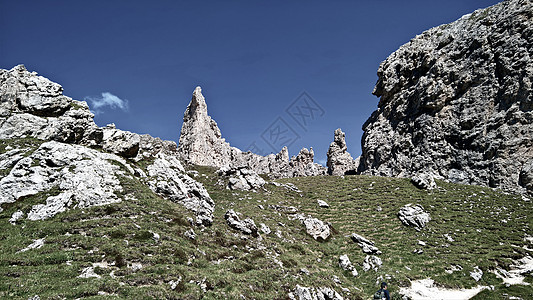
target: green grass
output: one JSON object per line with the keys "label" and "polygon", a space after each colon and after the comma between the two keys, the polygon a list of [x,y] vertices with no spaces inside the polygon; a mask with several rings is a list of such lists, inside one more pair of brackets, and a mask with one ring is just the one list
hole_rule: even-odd
{"label": "green grass", "polygon": [[[20,209],[25,211],[59,191],[48,191],[3,207],[5,211],[0,214],[0,298],[24,299],[37,294],[43,299],[76,298],[101,299],[238,299],[243,295],[248,299],[284,299],[298,284],[303,286],[330,287],[350,299],[368,299],[377,288],[376,281],[385,277],[394,298],[398,296],[399,287],[408,285],[409,281],[431,277],[440,286],[454,288],[494,284],[495,290],[482,292],[476,299],[500,299],[510,295],[532,295],[532,286],[506,286],[489,271],[497,267],[508,268],[513,260],[526,255],[524,235],[532,230],[533,206],[519,196],[506,194],[486,188],[438,182],[440,189],[430,192],[416,189],[407,179],[399,179],[363,176],[291,178],[277,181],[294,183],[303,193],[296,193],[270,184],[258,192],[231,191],[216,183],[220,179],[212,168],[194,167],[200,174],[195,178],[205,185],[216,204],[214,223],[210,228],[192,227],[186,219],[193,215],[179,205],[155,195],[137,178],[120,178],[124,190],[119,196],[130,200],[104,206],[70,210],[43,221],[21,220],[19,225],[13,226],[7,222],[13,212]],[[279,206],[294,206],[301,212],[332,223],[335,234],[325,242],[318,242],[305,233],[304,226]],[[227,226],[223,217],[228,208],[254,220],[257,225],[264,222],[272,231],[271,235],[261,234],[260,238],[242,235]],[[408,203],[420,203],[431,215],[432,221],[420,232],[402,225],[396,215],[400,207]],[[372,240],[382,252],[383,267],[376,271],[362,272],[362,262],[366,255],[347,236],[355,232]],[[339,268],[337,258],[346,253],[360,274],[357,278]],[[102,278],[77,278],[84,268],[105,262],[107,265],[95,265],[95,272]],[[46,238],[43,248],[17,253],[38,238]],[[475,282],[468,274],[477,265],[485,272],[480,282]],[[198,237],[192,241],[183,234],[192,228]],[[461,265],[463,269],[450,274],[445,272],[452,265]],[[316,199],[324,200],[331,206],[327,209],[318,207]],[[170,287],[170,281],[179,281],[174,291]],[[140,263],[143,267],[137,271],[130,267]],[[333,283],[332,276],[337,276],[342,284]],[[455,241],[449,243],[444,234],[449,234]],[[413,254],[414,249],[423,249],[423,254]],[[418,240],[428,243],[424,248],[418,245]],[[342,292],[340,288],[349,288],[350,294]],[[310,275],[302,272],[305,267]],[[532,282],[531,274],[526,280]]]}

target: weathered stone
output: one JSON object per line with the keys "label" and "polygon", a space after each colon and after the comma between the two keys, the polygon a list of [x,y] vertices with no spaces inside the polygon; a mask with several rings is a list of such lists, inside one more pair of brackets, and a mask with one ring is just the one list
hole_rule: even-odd
{"label": "weathered stone", "polygon": [[365,272],[370,270],[372,269],[376,271],[377,271],[377,269],[381,267],[382,263],[382,261],[379,257],[371,255],[367,255],[364,260],[363,263],[363,269]]}
{"label": "weathered stone", "polygon": [[357,234],[353,233],[350,237],[356,243],[361,247],[364,253],[371,254],[378,254],[378,255],[382,253],[375,245],[375,243]]}
{"label": "weathered stone", "polygon": [[527,189],[530,193],[533,193],[533,160],[531,160],[523,166],[521,171],[520,174],[519,181],[520,185]]}
{"label": "weathered stone", "polygon": [[317,202],[318,206],[322,208],[329,208],[329,204],[326,202],[322,200],[318,199]]}
{"label": "weathered stone", "polygon": [[77,143],[92,146],[101,144],[102,131],[93,121],[93,115],[85,102],[77,101],[62,95],[62,86],[34,73],[28,72],[22,64],[10,70],[0,70],[0,139],[32,137],[44,140],[52,140],[69,143]]}
{"label": "weathered stone", "polygon": [[431,174],[427,174],[423,173],[424,174],[418,174],[411,178],[411,182],[417,187],[421,189],[431,190],[436,188],[437,186],[433,177]]}
{"label": "weathered stone", "polygon": [[464,16],[455,22],[430,29],[417,36],[388,57],[378,68],[378,81],[373,93],[380,98],[378,108],[363,126],[361,170],[364,174],[409,177],[422,173],[432,174],[436,179],[445,179],[455,182],[505,188],[516,190],[522,180],[520,174],[533,157],[533,64],[531,64],[533,39],[531,34],[533,2],[529,0],[509,0]]}
{"label": "weathered stone", "polygon": [[358,273],[354,266],[352,264],[347,255],[341,255],[339,258],[339,265],[342,269],[346,271],[350,271],[354,277],[358,276]]}
{"label": "weathered stone", "polygon": [[207,166],[236,168],[247,167],[258,174],[267,174],[274,178],[323,175],[327,172],[324,167],[313,162],[314,155],[313,150],[302,149],[298,155],[289,160],[287,147],[285,147],[276,155],[272,154],[263,156],[249,152],[243,152],[237,148],[231,146],[222,136],[217,124],[208,114],[205,99],[201,92],[201,88],[197,87],[193,93],[193,97],[184,114],[178,149],[180,156],[188,163]]}
{"label": "weathered stone", "polygon": [[416,205],[408,204],[403,206],[398,213],[399,218],[404,225],[413,227],[418,231],[422,229],[431,219],[430,215],[425,211],[421,205]]}
{"label": "weathered stone", "polygon": [[245,234],[251,235],[254,236],[258,236],[258,230],[256,226],[254,221],[252,219],[248,218],[241,220],[238,215],[234,210],[230,209],[225,213],[224,217],[227,223],[230,227],[239,231]]}
{"label": "weathered stone", "polygon": [[305,300],[343,300],[343,297],[335,291],[331,289],[326,287],[318,288],[314,288],[304,287],[297,285],[294,291],[295,297],[291,293],[288,297],[292,299]]}
{"label": "weathered stone", "polygon": [[330,229],[328,224],[326,224],[322,221],[316,218],[309,217],[304,220],[303,221],[304,226],[305,225],[307,233],[312,236],[315,240],[326,240],[330,235]]}
{"label": "weathered stone", "polygon": [[248,167],[236,167],[232,168],[228,167],[222,167],[217,171],[218,175],[225,176],[230,176],[228,186],[229,189],[246,190],[256,190],[262,187],[266,183],[264,179]]}
{"label": "weathered stone", "polygon": [[334,131],[334,141],[330,145],[327,154],[327,160],[328,174],[336,176],[352,174],[356,174],[358,168],[359,162],[359,158],[356,160],[353,159],[349,152],[347,152],[347,148],[345,140],[345,133],[339,128]]}
{"label": "weathered stone", "polygon": [[203,185],[194,180],[186,174],[184,168],[176,157],[167,155],[162,152],[160,152],[152,164],[147,167],[149,177],[148,182],[149,187],[156,193],[172,201],[180,204],[195,214],[196,218],[196,224],[201,225],[211,225],[213,221],[213,213],[215,204],[203,186]]}
{"label": "weathered stone", "polygon": [[120,182],[116,176],[125,172],[109,161],[115,161],[120,164],[127,164],[123,159],[115,155],[100,152],[78,145],[72,145],[55,142],[46,142],[30,155],[18,161],[9,174],[0,180],[0,203],[12,203],[23,197],[30,196],[56,188],[61,192],[57,195],[47,197],[45,204],[34,205],[28,215],[28,219],[35,220],[48,218],[71,207],[86,207],[111,203],[121,201],[114,193],[122,190]]}
{"label": "weathered stone", "polygon": [[126,131],[119,130],[112,126],[108,126],[103,129],[103,150],[114,153],[124,157],[131,158],[137,156],[139,150],[140,140],[140,135]]}

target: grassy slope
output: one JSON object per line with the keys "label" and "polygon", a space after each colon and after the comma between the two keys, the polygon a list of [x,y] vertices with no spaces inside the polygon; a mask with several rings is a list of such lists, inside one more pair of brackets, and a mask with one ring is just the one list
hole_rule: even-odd
{"label": "grassy slope", "polygon": [[[84,210],[74,209],[44,221],[23,221],[15,227],[7,221],[17,209],[28,210],[31,204],[42,203],[53,191],[36,195],[2,207],[6,210],[0,213],[0,298],[24,299],[37,294],[43,299],[52,299],[85,297],[92,299],[122,298],[137,299],[167,298],[171,299],[224,298],[285,299],[297,284],[305,286],[330,286],[340,293],[343,286],[351,291],[342,295],[352,299],[367,299],[375,291],[378,278],[387,278],[394,296],[399,286],[408,285],[409,280],[431,277],[439,284],[448,287],[470,287],[478,284],[468,274],[477,265],[485,272],[480,285],[495,285],[495,291],[484,292],[482,299],[502,299],[504,294],[533,298],[533,287],[506,287],[488,271],[496,266],[508,266],[512,260],[526,256],[524,236],[532,228],[533,206],[518,196],[505,194],[485,188],[438,182],[440,189],[432,192],[417,190],[408,180],[362,176],[297,178],[278,181],[294,183],[303,193],[291,192],[284,188],[267,185],[266,190],[255,193],[230,191],[216,184],[220,179],[211,168],[199,167],[200,175],[195,178],[204,183],[216,203],[214,226],[204,229],[194,228],[198,238],[192,242],[183,233],[192,228],[185,219],[191,215],[180,206],[155,195],[135,178],[122,178],[128,201]],[[287,219],[287,213],[268,205],[295,206],[300,211],[330,222],[337,232],[327,242],[317,242],[307,235],[299,221]],[[239,235],[226,225],[223,216],[230,207],[257,223],[266,223],[273,233],[257,238]],[[400,207],[408,203],[420,203],[431,213],[432,221],[421,233],[402,225],[395,215]],[[374,241],[382,252],[383,267],[377,271],[362,272],[361,264],[365,256],[359,247],[346,236],[352,233],[358,233]],[[346,253],[361,275],[355,278],[338,268],[338,257]],[[112,266],[94,268],[101,278],[77,278],[84,268],[105,261]],[[16,253],[36,239],[45,237],[45,244],[42,248]],[[461,265],[463,270],[449,274],[444,271],[453,264]],[[317,208],[316,199],[324,200],[330,204],[330,209]],[[135,271],[127,267],[133,263],[141,263],[144,268]],[[169,281],[183,278],[173,291],[170,287]],[[332,276],[338,276],[342,284],[333,283]],[[450,243],[443,234],[449,234],[455,241]],[[414,254],[413,249],[423,249],[423,254]],[[153,231],[161,236],[158,241],[153,238]],[[427,242],[425,247],[417,245],[419,240]],[[310,272],[309,276],[300,271],[304,268]],[[376,212],[379,205],[384,211]]]}

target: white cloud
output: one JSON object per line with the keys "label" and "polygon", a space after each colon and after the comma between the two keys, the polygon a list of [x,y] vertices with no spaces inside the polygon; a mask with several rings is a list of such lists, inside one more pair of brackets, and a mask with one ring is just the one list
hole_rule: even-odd
{"label": "white cloud", "polygon": [[104,107],[108,107],[112,109],[119,109],[126,112],[129,110],[128,100],[124,99],[124,100],[108,92],[103,92],[100,97],[94,97],[88,96],[84,98],[89,104],[91,111],[96,114],[102,113]]}

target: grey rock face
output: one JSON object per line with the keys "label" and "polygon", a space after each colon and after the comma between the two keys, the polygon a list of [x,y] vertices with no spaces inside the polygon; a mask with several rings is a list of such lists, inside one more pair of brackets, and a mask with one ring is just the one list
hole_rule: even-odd
{"label": "grey rock face", "polygon": [[398,216],[401,222],[405,225],[414,227],[418,231],[422,229],[431,219],[430,215],[425,211],[421,205],[416,205],[408,204],[403,206],[398,213]]}
{"label": "grey rock face", "polygon": [[205,99],[201,92],[201,88],[197,87],[193,93],[193,97],[184,114],[183,122],[178,149],[180,156],[188,163],[200,165],[216,167],[218,168],[228,166],[231,168],[238,167],[247,167],[259,174],[268,174],[274,178],[302,176],[315,176],[325,174],[325,168],[313,162],[314,155],[313,150],[302,149],[298,155],[289,160],[288,151],[285,146],[277,155],[271,154],[266,156],[262,156],[249,152],[243,152],[237,148],[231,146],[222,136],[217,124],[208,114]]}
{"label": "grey rock face", "polygon": [[363,263],[363,269],[365,272],[368,271],[372,269],[376,271],[380,268],[382,264],[382,260],[379,257],[371,255],[367,255],[364,260]]}
{"label": "grey rock face", "polygon": [[334,131],[334,141],[330,145],[327,154],[327,160],[328,174],[338,176],[342,175],[355,174],[357,171],[359,164],[359,159],[355,160],[352,157],[348,151],[347,153],[347,148],[345,140],[345,133],[339,128]]}
{"label": "grey rock face", "polygon": [[533,157],[533,67],[531,63],[533,55],[533,20],[531,16],[533,5],[532,0],[510,0],[465,16],[452,23],[433,28],[417,36],[388,57],[378,68],[378,80],[373,93],[380,98],[378,108],[363,126],[361,171],[366,174],[409,177],[422,173],[432,174],[438,179],[445,179],[455,182],[516,189],[521,181],[520,172]]}
{"label": "grey rock face", "polygon": [[32,137],[44,140],[52,140],[69,143],[77,143],[92,146],[100,144],[102,137],[102,131],[93,121],[94,116],[90,111],[86,103],[74,100],[61,94],[63,90],[60,85],[38,75],[34,72],[28,72],[22,64],[10,70],[0,69],[0,139]]}
{"label": "grey rock face", "polygon": [[354,266],[352,264],[348,256],[346,255],[341,255],[339,258],[339,265],[342,269],[346,271],[350,271],[354,277],[358,276],[358,273]]}
{"label": "grey rock face", "polygon": [[241,220],[238,215],[234,210],[230,209],[225,213],[224,217],[227,223],[230,227],[239,231],[245,234],[251,235],[254,236],[258,236],[258,229],[255,223],[252,219],[248,218]]}

